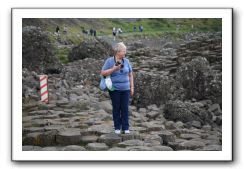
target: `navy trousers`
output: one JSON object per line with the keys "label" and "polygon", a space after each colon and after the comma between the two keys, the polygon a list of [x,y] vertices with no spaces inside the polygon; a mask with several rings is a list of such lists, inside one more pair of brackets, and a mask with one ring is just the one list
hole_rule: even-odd
{"label": "navy trousers", "polygon": [[114,126],[115,130],[129,130],[129,113],[128,111],[130,94],[130,90],[124,90],[126,91],[119,90],[115,90],[113,91],[109,91],[110,97],[112,101],[113,112],[113,116]]}

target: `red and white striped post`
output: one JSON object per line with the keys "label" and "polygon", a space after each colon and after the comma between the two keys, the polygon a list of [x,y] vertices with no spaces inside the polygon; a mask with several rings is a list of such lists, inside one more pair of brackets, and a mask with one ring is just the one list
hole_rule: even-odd
{"label": "red and white striped post", "polygon": [[41,96],[41,101],[47,103],[49,102],[48,97],[48,82],[47,84],[48,80],[48,76],[46,75],[40,75],[40,88],[41,94],[40,92]]}

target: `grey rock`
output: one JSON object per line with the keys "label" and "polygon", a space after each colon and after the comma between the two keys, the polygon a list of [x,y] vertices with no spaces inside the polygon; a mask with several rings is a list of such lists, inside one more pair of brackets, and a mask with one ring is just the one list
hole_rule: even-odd
{"label": "grey rock", "polygon": [[220,108],[219,104],[214,104],[210,106],[208,110],[209,110],[209,111],[214,113],[214,115],[218,116],[222,114],[222,112]]}
{"label": "grey rock", "polygon": [[23,130],[23,134],[31,133],[38,132],[44,132],[44,128],[42,127],[30,127],[28,128],[24,128]]}
{"label": "grey rock", "polygon": [[61,150],[66,151],[86,151],[86,149],[84,147],[76,145],[68,145],[70,146],[63,147],[63,149]]}
{"label": "grey rock", "polygon": [[174,150],[170,147],[166,146],[155,146],[151,147],[153,150],[154,151],[172,151]]}
{"label": "grey rock", "polygon": [[182,134],[181,133],[180,138],[188,140],[193,139],[200,138],[200,136],[196,134]]}
{"label": "grey rock", "polygon": [[206,145],[202,142],[200,141],[185,141],[181,143],[180,143],[178,148],[180,149],[193,150],[200,148],[202,148]]}
{"label": "grey rock", "polygon": [[140,140],[128,140],[123,142],[122,142],[118,144],[119,147],[123,147],[134,146],[143,146],[144,143]]}
{"label": "grey rock", "polygon": [[144,140],[144,146],[151,147],[156,146],[160,146],[161,144],[161,142],[156,140],[152,140],[148,139],[149,140]]}
{"label": "grey rock", "polygon": [[169,130],[176,129],[177,129],[177,125],[172,121],[166,121],[164,125],[165,125],[165,128]]}
{"label": "grey rock", "polygon": [[86,147],[87,150],[96,151],[102,151],[107,150],[110,148],[104,143],[89,143]]}
{"label": "grey rock", "polygon": [[111,101],[109,100],[107,101],[103,101],[99,103],[98,103],[100,108],[104,110],[109,113],[112,113],[112,108]]}
{"label": "grey rock", "polygon": [[126,148],[116,147],[112,147],[114,148],[111,148],[107,151],[128,151],[128,149]]}
{"label": "grey rock", "polygon": [[45,147],[40,150],[42,151],[58,151],[57,147]]}
{"label": "grey rock", "polygon": [[151,119],[154,119],[159,116],[159,112],[155,111],[152,111],[148,113],[147,112],[146,117],[147,117]]}
{"label": "grey rock", "polygon": [[86,136],[82,136],[81,138],[81,142],[84,143],[92,143],[97,142],[98,138],[98,136],[94,135],[88,135]]}
{"label": "grey rock", "polygon": [[56,144],[55,139],[55,137],[57,133],[56,131],[49,131],[45,132],[41,132],[31,133],[27,134],[23,140],[23,145],[27,145],[44,146],[51,146]]}
{"label": "grey rock", "polygon": [[139,146],[131,146],[126,148],[128,149],[126,150],[131,151],[151,151],[155,150],[151,147]]}
{"label": "grey rock", "polygon": [[22,151],[41,151],[42,147],[38,146],[34,146],[30,145],[31,146],[22,146]]}
{"label": "grey rock", "polygon": [[109,146],[110,146],[110,147],[119,143],[122,141],[122,138],[118,135],[114,133],[111,133],[107,134],[101,135],[99,139],[98,138],[99,142],[100,142],[104,143]]}
{"label": "grey rock", "polygon": [[94,125],[90,127],[87,129],[88,132],[100,135],[105,134],[113,133],[114,131],[113,127],[112,126],[104,125]]}
{"label": "grey rock", "polygon": [[175,142],[176,136],[171,132],[164,130],[166,131],[163,131],[158,134],[162,139],[165,143],[171,142]]}
{"label": "grey rock", "polygon": [[194,127],[199,128],[201,128],[201,122],[197,121],[193,120],[195,121],[192,121],[191,125]]}
{"label": "grey rock", "polygon": [[202,150],[205,151],[222,151],[222,145],[207,145],[209,146],[205,146]]}
{"label": "grey rock", "polygon": [[73,128],[74,129],[70,128],[72,129],[67,129],[64,131],[59,132],[56,137],[56,141],[58,144],[65,145],[72,145],[79,144],[81,140],[81,136],[80,131],[79,129]]}

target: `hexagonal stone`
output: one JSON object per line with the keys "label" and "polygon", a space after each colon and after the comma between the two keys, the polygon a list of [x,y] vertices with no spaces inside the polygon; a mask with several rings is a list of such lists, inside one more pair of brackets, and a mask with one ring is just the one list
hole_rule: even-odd
{"label": "hexagonal stone", "polygon": [[71,145],[63,147],[63,149],[61,150],[66,151],[86,151],[86,149],[84,147],[76,145]]}
{"label": "hexagonal stone", "polygon": [[194,121],[193,120],[191,124],[193,127],[200,128],[201,128],[202,124],[201,126],[201,122],[195,120]]}
{"label": "hexagonal stone", "polygon": [[121,134],[122,140],[121,141],[131,140],[135,139],[135,135],[131,132],[130,134]]}
{"label": "hexagonal stone", "polygon": [[153,151],[153,148],[152,147],[140,146],[131,146],[126,148],[128,149],[126,150],[131,151]]}
{"label": "hexagonal stone", "polygon": [[23,130],[23,134],[31,133],[38,132],[44,132],[44,128],[42,127],[27,127],[29,128],[24,128]]}
{"label": "hexagonal stone", "polygon": [[100,151],[107,150],[110,148],[104,143],[90,143],[86,146],[87,150],[94,151]]}
{"label": "hexagonal stone", "polygon": [[163,125],[161,124],[157,124],[153,122],[146,122],[142,124],[144,125],[143,126],[147,129],[148,132],[153,131],[162,131],[163,129]]}
{"label": "hexagonal stone", "polygon": [[38,111],[34,111],[28,112],[29,117],[30,116],[43,115],[48,115],[49,113],[49,111],[47,110],[36,110]]}
{"label": "hexagonal stone", "polygon": [[89,132],[100,135],[105,134],[113,133],[114,131],[113,127],[112,126],[104,125],[94,125],[87,129],[88,133]]}
{"label": "hexagonal stone", "polygon": [[156,140],[152,140],[148,139],[150,140],[145,140],[144,142],[144,146],[151,147],[156,146],[160,146],[161,144],[162,143]]}
{"label": "hexagonal stone", "polygon": [[45,147],[40,150],[42,151],[57,151],[59,150],[55,147]]}
{"label": "hexagonal stone", "polygon": [[42,147],[38,146],[22,146],[22,151],[39,151],[43,148]]}
{"label": "hexagonal stone", "polygon": [[169,142],[174,142],[176,137],[173,133],[170,132],[165,130],[165,131],[160,132],[158,135],[162,138],[164,142],[168,143]]}
{"label": "hexagonal stone", "polygon": [[67,105],[70,103],[68,100],[58,100],[57,102],[56,100],[56,105],[59,107]]}
{"label": "hexagonal stone", "polygon": [[171,147],[165,146],[154,146],[151,148],[155,151],[174,151]]}
{"label": "hexagonal stone", "polygon": [[44,146],[48,146],[55,145],[55,137],[57,133],[58,132],[53,131],[50,131],[46,132],[41,132],[31,133],[27,134],[23,140],[23,145],[29,145]]}
{"label": "hexagonal stone", "polygon": [[206,145],[202,142],[200,141],[185,141],[183,142],[178,145],[179,147],[179,149],[194,150],[198,148],[202,148]]}
{"label": "hexagonal stone", "polygon": [[189,140],[192,139],[200,138],[200,136],[196,134],[182,134],[181,133],[180,138]]}
{"label": "hexagonal stone", "polygon": [[122,140],[122,138],[118,135],[114,133],[109,133],[111,134],[107,134],[101,135],[99,139],[98,138],[99,142],[105,143],[109,146],[115,145],[121,142]]}
{"label": "hexagonal stone", "polygon": [[119,147],[123,147],[134,146],[143,146],[144,145],[143,141],[139,140],[129,140],[122,142],[118,144]]}
{"label": "hexagonal stone", "polygon": [[158,135],[154,134],[156,135],[147,135],[144,137],[144,141],[149,140],[154,140],[159,141],[162,145],[163,141],[162,138]]}
{"label": "hexagonal stone", "polygon": [[98,138],[98,136],[94,135],[89,135],[85,136],[82,136],[81,138],[81,142],[86,143],[92,143],[97,142]]}
{"label": "hexagonal stone", "polygon": [[46,126],[44,127],[45,131],[53,131],[51,130],[59,131],[66,128],[64,127],[66,126],[60,125],[49,125],[51,126]]}
{"label": "hexagonal stone", "polygon": [[152,111],[148,113],[147,112],[146,117],[147,117],[151,119],[155,119],[158,115],[159,117],[159,112],[155,111]]}
{"label": "hexagonal stone", "polygon": [[69,129],[68,129],[64,131],[59,132],[56,137],[56,141],[58,144],[65,145],[70,145],[79,144],[81,139],[81,137],[80,130],[75,128],[71,129],[73,128]]}
{"label": "hexagonal stone", "polygon": [[205,147],[201,150],[206,151],[222,151],[222,145],[209,145]]}
{"label": "hexagonal stone", "polygon": [[107,151],[128,151],[128,149],[126,148],[116,147],[112,147],[114,148],[111,148]]}
{"label": "hexagonal stone", "polygon": [[130,127],[130,131],[136,131],[142,133],[148,132],[146,131],[148,130],[144,127]]}

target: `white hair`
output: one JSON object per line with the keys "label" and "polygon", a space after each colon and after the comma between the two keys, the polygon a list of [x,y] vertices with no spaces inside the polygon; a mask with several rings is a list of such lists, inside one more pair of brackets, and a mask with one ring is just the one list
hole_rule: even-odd
{"label": "white hair", "polygon": [[123,49],[126,49],[126,47],[124,43],[122,42],[120,42],[116,44],[114,48],[115,55],[117,52],[119,52]]}

